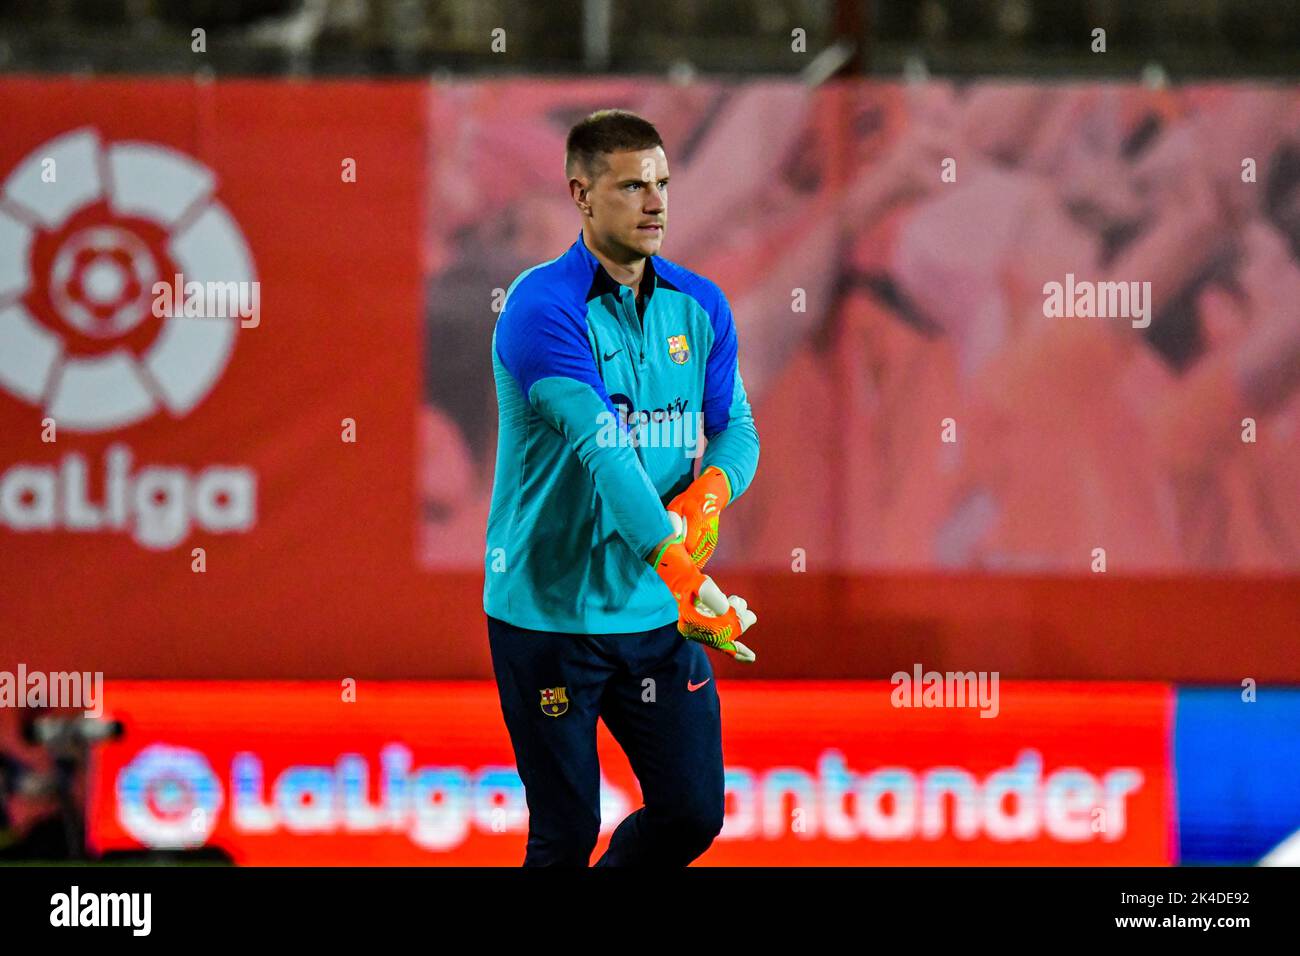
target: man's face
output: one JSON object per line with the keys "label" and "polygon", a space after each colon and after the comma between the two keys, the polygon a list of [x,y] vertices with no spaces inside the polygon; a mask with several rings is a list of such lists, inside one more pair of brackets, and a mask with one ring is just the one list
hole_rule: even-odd
{"label": "man's face", "polygon": [[666,231],[668,171],[666,155],[660,146],[648,149],[604,154],[606,166],[587,188],[586,198],[591,210],[588,221],[597,240],[607,252],[623,251],[629,259],[658,254]]}

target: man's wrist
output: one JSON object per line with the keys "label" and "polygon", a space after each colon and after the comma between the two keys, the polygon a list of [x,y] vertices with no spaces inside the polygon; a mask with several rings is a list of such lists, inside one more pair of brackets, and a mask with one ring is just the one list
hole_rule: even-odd
{"label": "man's wrist", "polygon": [[657,568],[660,563],[664,554],[671,545],[680,541],[676,535],[667,538],[654,548],[647,557],[648,563]]}
{"label": "man's wrist", "polygon": [[675,530],[653,548],[646,557],[647,562],[653,566],[658,567],[666,550],[675,543],[683,543],[687,537],[684,521],[679,530]]}

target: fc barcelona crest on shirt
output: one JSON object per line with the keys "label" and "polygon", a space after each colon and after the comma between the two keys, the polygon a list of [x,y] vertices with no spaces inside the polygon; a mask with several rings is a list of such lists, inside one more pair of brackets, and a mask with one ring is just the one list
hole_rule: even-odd
{"label": "fc barcelona crest on shirt", "polygon": [[677,364],[684,364],[688,361],[690,354],[689,347],[686,336],[683,334],[668,337],[667,341],[670,358]]}
{"label": "fc barcelona crest on shirt", "polygon": [[569,703],[565,686],[541,689],[541,709],[547,716],[558,717],[567,712]]}

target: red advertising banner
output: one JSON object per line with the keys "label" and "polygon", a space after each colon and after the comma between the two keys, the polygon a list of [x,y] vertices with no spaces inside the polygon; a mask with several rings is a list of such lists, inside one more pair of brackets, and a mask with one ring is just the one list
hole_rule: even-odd
{"label": "red advertising banner", "polygon": [[[577,234],[559,163],[569,123],[597,106],[628,106],[659,120],[673,163],[675,218],[665,255],[715,279],[732,302],[763,452],[756,481],[725,516],[715,574],[759,612],[761,671],[719,662],[734,677],[849,677],[889,673],[900,654],[951,667],[969,661],[1022,678],[1300,681],[1300,661],[1284,639],[1300,610],[1296,516],[1300,404],[1286,358],[1298,340],[1282,306],[1300,300],[1300,271],[1278,224],[1247,229],[1229,282],[1215,256],[1226,216],[1157,189],[1159,235],[1192,237],[1197,251],[1144,252],[1178,279],[1161,298],[1190,304],[1156,328],[1186,328],[1186,343],[1127,330],[1113,355],[1111,327],[1089,320],[1047,321],[1035,289],[1092,261],[1098,249],[1070,212],[1107,199],[1113,175],[1082,182],[1067,170],[1093,167],[1094,129],[1138,130],[1165,116],[1164,163],[1202,162],[1192,131],[1242,120],[1215,150],[1264,160],[1300,103],[1289,90],[1063,86],[912,89],[898,84],[674,83],[635,79],[412,82],[99,79],[3,76],[0,95],[0,667],[104,672],[111,679],[481,679],[491,675],[482,607],[483,530],[495,463],[496,409],[488,352],[500,293],[521,270],[558,255]],[[932,134],[1003,127],[983,121],[1006,110],[1038,159],[1008,169],[998,143],[972,143],[960,185],[915,179]],[[1238,391],[1264,383],[1287,393],[1260,397],[1259,442],[1242,442]],[[775,182],[771,215],[753,216],[750,182]],[[1137,184],[1185,182],[1115,156]],[[847,633],[837,655],[791,634]],[[940,440],[946,418],[960,419],[960,444]],[[794,287],[808,290],[807,310],[790,311]],[[1236,177],[1237,158],[1206,166]],[[1223,377],[1244,355],[1246,379]],[[772,149],[737,150],[766,135]]]}
{"label": "red advertising banner", "polygon": [[[0,655],[38,667],[144,672],[296,674],[324,660],[355,674],[355,648],[374,644],[364,625],[387,627],[412,574],[413,440],[419,396],[420,231],[424,174],[424,86],[416,84],[52,80],[9,78],[0,83],[0,252],[0,579],[6,580]],[[160,309],[151,307],[156,282],[170,288]]]}
{"label": "red advertising banner", "polygon": [[[1173,780],[1169,763],[1173,697],[1167,685],[1002,683],[990,697],[965,707],[900,706],[898,687],[888,682],[746,682],[722,689],[728,800],[723,831],[699,865],[1162,865],[1174,862]],[[333,683],[184,683],[114,682],[106,686],[107,715],[123,720],[126,735],[100,749],[90,784],[89,838],[100,849],[213,846],[226,850],[237,863],[256,865],[518,865],[523,857],[528,812],[494,689],[490,683],[360,683],[350,703],[347,689]],[[620,819],[640,805],[639,789],[623,754],[601,726],[602,834],[594,862]]]}

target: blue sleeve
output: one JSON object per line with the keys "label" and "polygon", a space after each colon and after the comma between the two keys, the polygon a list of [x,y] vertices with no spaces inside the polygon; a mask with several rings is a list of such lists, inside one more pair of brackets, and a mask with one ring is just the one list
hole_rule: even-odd
{"label": "blue sleeve", "polygon": [[623,425],[596,368],[582,320],[557,303],[511,295],[499,321],[495,337],[498,359],[519,385],[528,402],[546,423],[561,433],[591,477],[602,503],[609,508],[616,530],[638,556],[645,557],[673,531],[662,502],[633,447],[627,442],[609,440]]}
{"label": "blue sleeve", "polygon": [[714,337],[707,361],[703,407],[704,431],[708,444],[700,468],[718,467],[726,474],[734,501],[747,489],[755,473],[759,455],[759,444],[757,432],[738,366],[738,340],[730,307],[721,290],[717,290],[711,313]]}

